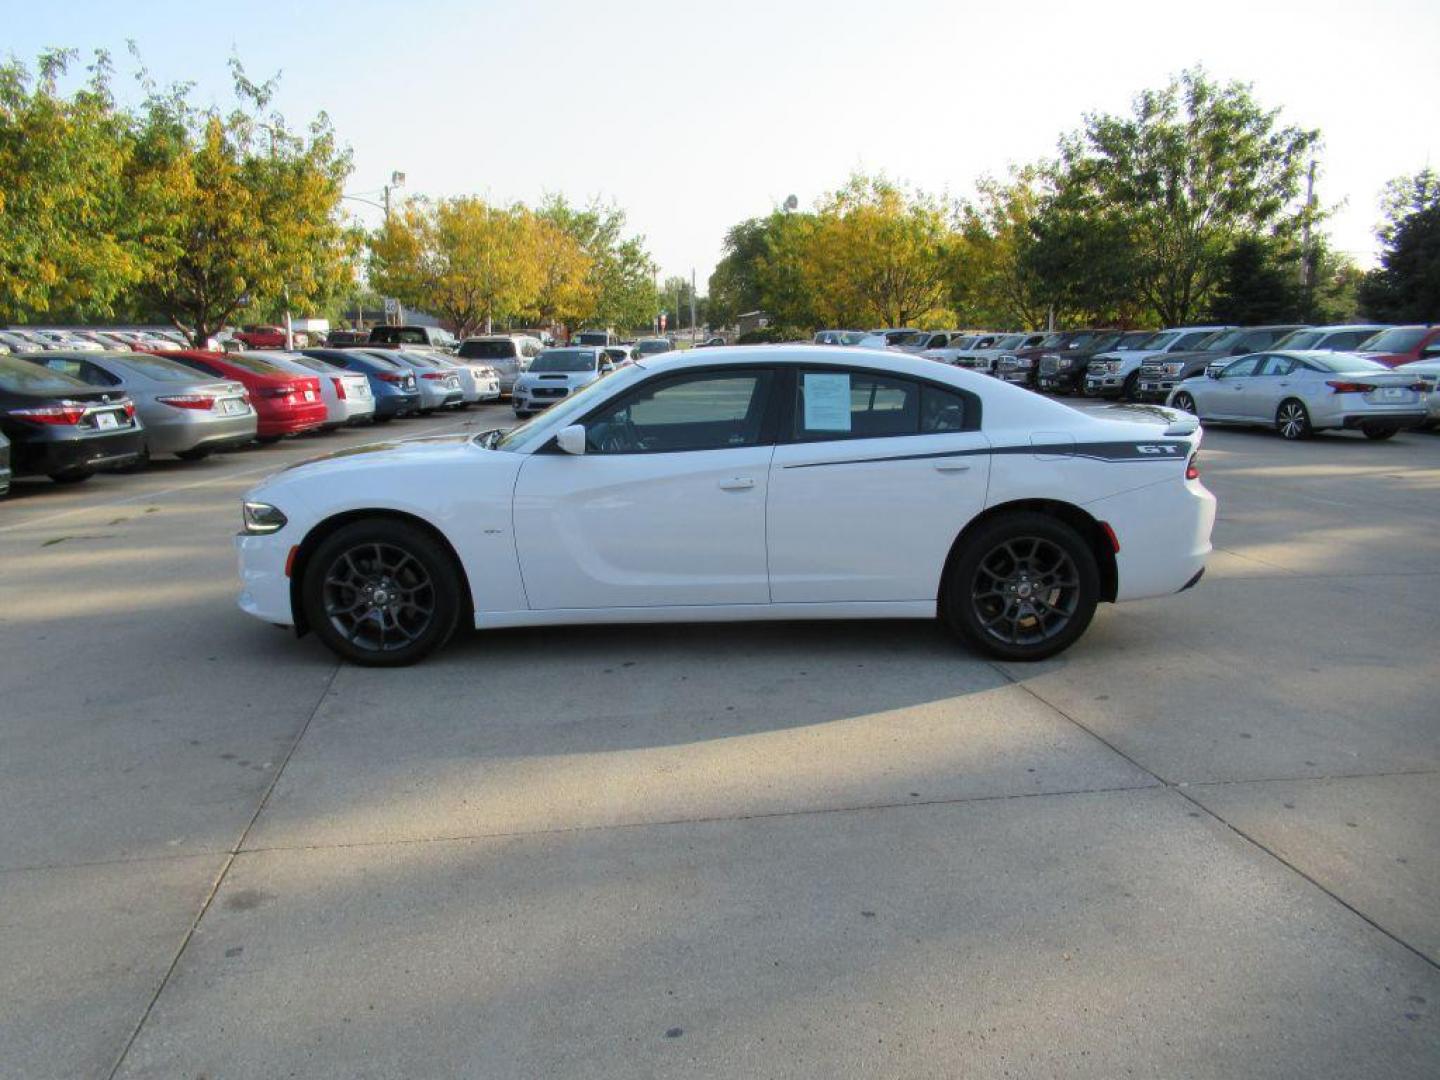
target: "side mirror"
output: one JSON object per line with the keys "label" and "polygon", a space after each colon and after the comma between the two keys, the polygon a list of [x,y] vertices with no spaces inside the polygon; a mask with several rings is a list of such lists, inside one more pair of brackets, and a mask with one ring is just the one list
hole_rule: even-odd
{"label": "side mirror", "polygon": [[563,452],[573,455],[583,455],[586,451],[586,430],[583,425],[575,424],[561,429],[556,436],[556,444]]}
{"label": "side mirror", "polygon": [[1223,368],[1206,367],[1206,374],[1209,378],[1218,379],[1221,375],[1223,371]]}
{"label": "side mirror", "polygon": [[1431,359],[1440,359],[1440,340],[1427,344],[1422,350],[1421,354],[1422,358]]}
{"label": "side mirror", "polygon": [[615,370],[614,364],[610,362],[606,362],[601,365],[599,370],[602,375],[610,373]]}

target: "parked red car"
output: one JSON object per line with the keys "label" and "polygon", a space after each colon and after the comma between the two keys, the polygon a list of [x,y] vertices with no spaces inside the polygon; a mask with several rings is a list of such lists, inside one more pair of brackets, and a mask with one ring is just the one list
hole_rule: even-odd
{"label": "parked red car", "polygon": [[273,442],[284,436],[318,429],[327,421],[327,409],[321,395],[319,378],[290,373],[254,357],[193,350],[166,352],[166,357],[213,377],[238,381],[245,386],[257,414],[257,439],[262,442]]}
{"label": "parked red car", "polygon": [[1356,347],[1355,352],[1393,368],[1420,360],[1440,359],[1440,325],[1412,325],[1390,327],[1375,334]]}
{"label": "parked red car", "polygon": [[244,343],[247,348],[256,349],[272,348],[277,349],[285,347],[286,342],[284,329],[278,326],[266,325],[253,325],[244,327],[234,335],[236,339]]}

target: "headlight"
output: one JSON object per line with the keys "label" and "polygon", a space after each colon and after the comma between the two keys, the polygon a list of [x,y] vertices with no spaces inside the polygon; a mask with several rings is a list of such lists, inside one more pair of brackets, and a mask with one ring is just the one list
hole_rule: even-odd
{"label": "headlight", "polygon": [[1175,376],[1183,369],[1183,363],[1175,363],[1168,363],[1164,365],[1164,370],[1167,375]]}
{"label": "headlight", "polygon": [[246,534],[255,535],[271,534],[281,529],[287,522],[285,515],[277,508],[269,504],[247,501],[242,504],[243,530]]}

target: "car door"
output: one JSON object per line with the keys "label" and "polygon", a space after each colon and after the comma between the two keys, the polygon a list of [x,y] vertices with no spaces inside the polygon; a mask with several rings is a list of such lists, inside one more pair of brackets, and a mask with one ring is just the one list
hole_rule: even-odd
{"label": "car door", "polygon": [[1259,422],[1269,422],[1275,418],[1281,400],[1290,394],[1293,380],[1292,376],[1299,366],[1295,358],[1277,354],[1263,354],[1254,376],[1248,380],[1249,386],[1240,397],[1242,418]]}
{"label": "car door", "polygon": [[780,603],[934,600],[947,552],[960,530],[984,505],[990,463],[988,442],[980,430],[980,401],[975,395],[953,388],[864,369],[816,366],[792,370],[782,384],[781,442],[771,463],[767,523],[771,600]]}
{"label": "car door", "polygon": [[585,417],[586,453],[570,455],[551,445],[532,454],[519,470],[514,495],[514,532],[528,604],[541,610],[768,603],[764,517],[770,460],[774,449],[773,418],[767,416],[775,374],[770,368],[737,366],[655,375]]}
{"label": "car door", "polygon": [[1200,404],[1200,415],[1204,418],[1235,420],[1244,418],[1244,397],[1250,390],[1262,355],[1254,355],[1236,360],[1221,371],[1213,386],[1202,392],[1204,400]]}

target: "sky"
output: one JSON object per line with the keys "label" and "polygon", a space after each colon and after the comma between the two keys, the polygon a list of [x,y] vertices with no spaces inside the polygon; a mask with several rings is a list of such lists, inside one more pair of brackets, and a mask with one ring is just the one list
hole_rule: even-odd
{"label": "sky", "polygon": [[[253,79],[281,75],[276,105],[294,126],[323,109],[355,156],[350,193],[376,200],[393,170],[405,172],[407,193],[534,202],[555,191],[578,203],[598,199],[621,206],[666,275],[696,273],[702,294],[730,225],[773,209],[793,193],[805,207],[860,168],[939,194],[968,197],[978,177],[1051,155],[1061,134],[1079,127],[1086,112],[1125,112],[1134,94],[1198,63],[1214,77],[1250,82],[1263,106],[1281,109],[1283,121],[1322,131],[1317,196],[1335,212],[1328,229],[1336,247],[1373,266],[1380,195],[1387,180],[1440,162],[1440,3],[1424,0],[1270,2],[1218,0],[1199,5],[1125,0],[994,2],[795,0],[741,0],[701,6],[643,0],[494,2],[490,0],[311,0],[228,2],[0,0],[1,50],[27,61],[47,47],[104,48],[122,58],[131,39],[158,80],[193,82],[200,102],[231,103],[227,58],[239,55]],[[345,204],[370,224],[380,212],[353,200]]]}

